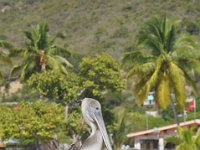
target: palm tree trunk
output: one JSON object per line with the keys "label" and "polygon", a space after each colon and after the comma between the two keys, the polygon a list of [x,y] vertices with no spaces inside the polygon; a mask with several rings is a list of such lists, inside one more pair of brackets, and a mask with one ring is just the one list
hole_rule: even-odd
{"label": "palm tree trunk", "polygon": [[113,147],[115,147],[114,150],[121,150],[120,144],[117,144]]}
{"label": "palm tree trunk", "polygon": [[177,125],[179,125],[179,121],[178,116],[176,109],[175,104],[173,100],[172,96],[170,96],[170,100],[173,112],[175,120]]}
{"label": "palm tree trunk", "polygon": [[44,50],[42,50],[40,58],[41,70],[41,71],[45,71],[46,69],[46,63],[45,65],[46,59],[46,55]]}

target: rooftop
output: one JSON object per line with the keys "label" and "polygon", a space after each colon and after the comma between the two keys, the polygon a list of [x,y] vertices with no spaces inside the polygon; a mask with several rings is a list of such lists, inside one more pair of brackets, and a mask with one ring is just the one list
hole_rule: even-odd
{"label": "rooftop", "polygon": [[[151,129],[143,131],[132,133],[128,134],[127,136],[128,138],[132,138],[140,136],[143,136],[147,134],[151,134],[155,133],[155,128],[153,129]],[[195,125],[199,125],[200,127],[200,120],[198,119],[195,120],[183,122],[180,123],[179,126],[184,127],[187,126]],[[173,125],[169,125],[162,127],[156,128],[157,133],[158,132],[174,129],[178,127],[178,126],[177,124],[171,124]]]}

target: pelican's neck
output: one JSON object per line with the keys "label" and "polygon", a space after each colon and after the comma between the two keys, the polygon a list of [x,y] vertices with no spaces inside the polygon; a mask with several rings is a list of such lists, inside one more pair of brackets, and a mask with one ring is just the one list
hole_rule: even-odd
{"label": "pelican's neck", "polygon": [[81,150],[101,150],[103,142],[103,139],[100,131],[95,124],[90,122],[89,125],[91,127],[92,131],[90,135],[83,144]]}
{"label": "pelican's neck", "polygon": [[95,124],[91,122],[88,124],[90,126],[92,131],[91,132],[90,136],[88,137],[90,137],[94,136],[97,130],[97,128],[96,124]]}

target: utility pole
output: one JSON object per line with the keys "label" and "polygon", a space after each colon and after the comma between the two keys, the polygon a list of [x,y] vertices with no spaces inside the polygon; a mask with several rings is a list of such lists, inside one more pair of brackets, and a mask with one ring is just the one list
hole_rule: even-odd
{"label": "utility pole", "polygon": [[146,130],[150,129],[149,128],[148,117],[148,112],[146,110]]}

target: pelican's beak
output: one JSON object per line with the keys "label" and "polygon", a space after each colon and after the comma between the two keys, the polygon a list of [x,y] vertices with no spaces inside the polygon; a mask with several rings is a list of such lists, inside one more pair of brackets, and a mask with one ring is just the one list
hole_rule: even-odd
{"label": "pelican's beak", "polygon": [[94,113],[94,118],[99,128],[105,144],[108,150],[112,150],[112,149],[109,139],[105,126],[104,121],[102,115],[103,114],[99,111],[100,112],[94,112],[93,115]]}

